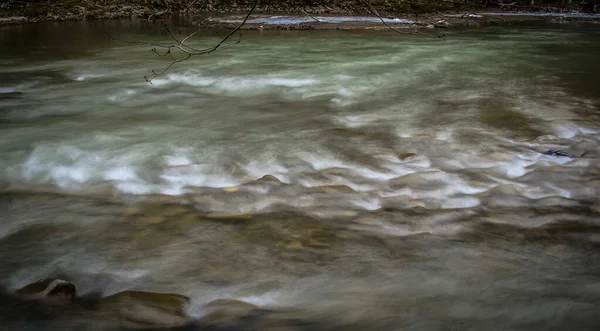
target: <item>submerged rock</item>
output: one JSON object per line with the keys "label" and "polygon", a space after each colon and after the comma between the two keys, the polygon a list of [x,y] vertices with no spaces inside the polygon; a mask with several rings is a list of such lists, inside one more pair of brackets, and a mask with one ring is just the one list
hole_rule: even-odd
{"label": "submerged rock", "polygon": [[268,175],[268,174],[256,180],[256,182],[265,183],[278,184],[282,184],[282,182],[276,177],[272,175]]}
{"label": "submerged rock", "polygon": [[413,153],[400,153],[399,155],[398,153],[398,158],[402,160],[406,160],[411,159],[417,157],[417,154]]}
{"label": "submerged rock", "polygon": [[542,152],[542,154],[551,156],[562,157],[574,158],[575,156],[566,152],[558,150],[547,150],[549,151]]}
{"label": "submerged rock", "polygon": [[258,307],[252,304],[243,301],[232,299],[217,299],[207,304],[205,307],[207,314],[199,320],[199,324],[206,326],[223,326],[234,325],[240,322],[241,319],[250,315],[254,312],[260,311]]}
{"label": "submerged rock", "polygon": [[59,279],[48,278],[29,284],[15,292],[17,294],[26,298],[35,299],[40,299],[51,298],[71,300],[76,296],[76,289],[75,285],[67,281]]}
{"label": "submerged rock", "polygon": [[159,293],[135,291],[125,291],[101,299],[99,303],[99,309],[108,313],[117,315],[124,326],[136,328],[147,327],[176,327],[185,325],[191,322],[191,318],[186,313],[186,309],[189,302],[189,298],[182,295],[170,293]]}
{"label": "submerged rock", "polygon": [[550,134],[546,134],[548,135],[543,135],[539,136],[532,141],[536,142],[544,142],[560,140],[560,139],[558,136]]}

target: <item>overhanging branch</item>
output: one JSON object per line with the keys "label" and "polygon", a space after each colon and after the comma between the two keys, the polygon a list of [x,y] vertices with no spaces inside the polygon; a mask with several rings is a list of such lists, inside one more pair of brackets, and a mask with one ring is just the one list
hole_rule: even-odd
{"label": "overhanging branch", "polygon": [[[200,28],[180,40],[172,32],[167,25],[164,25],[164,29],[175,42],[172,44],[166,44],[135,40],[124,40],[114,37],[105,29],[110,39],[132,44],[140,44],[152,47],[151,51],[159,56],[164,57],[168,56],[171,60],[170,64],[160,70],[152,70],[152,76],[144,76],[145,80],[149,83],[154,79],[167,71],[176,64],[187,60],[194,56],[209,54],[220,48],[241,43],[242,34],[240,30],[246,23],[258,5],[259,0],[255,0],[252,6],[245,16],[242,22],[233,29],[216,44],[210,47],[204,48],[198,48],[190,46],[187,42],[201,30]],[[182,58],[176,58],[173,53],[174,49],[183,54]],[[239,32],[238,39],[230,43],[229,40]]]}

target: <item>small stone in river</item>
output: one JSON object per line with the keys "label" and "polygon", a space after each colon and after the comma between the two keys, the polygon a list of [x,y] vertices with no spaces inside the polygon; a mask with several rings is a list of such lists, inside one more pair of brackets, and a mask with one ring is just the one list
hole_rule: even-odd
{"label": "small stone in river", "polygon": [[562,157],[574,158],[574,156],[566,152],[558,150],[547,150],[549,151],[542,152],[542,154],[551,156]]}
{"label": "small stone in river", "polygon": [[538,137],[533,140],[539,142],[550,141],[559,140],[560,138],[555,135],[547,134],[549,135],[544,135],[538,136]]}
{"label": "small stone in river", "polygon": [[271,175],[264,175],[264,176],[260,178],[255,182],[266,183],[279,184],[283,183],[276,177]]}
{"label": "small stone in river", "polygon": [[447,20],[443,19],[445,20],[441,20],[437,22],[436,22],[435,26],[444,27],[449,27],[450,25],[450,24]]}
{"label": "small stone in river", "polygon": [[223,188],[223,192],[224,191],[228,193],[233,193],[239,191],[239,187],[227,187]]}
{"label": "small stone in river", "polygon": [[75,285],[65,280],[48,278],[50,279],[44,279],[28,285],[16,291],[17,294],[34,299],[40,299],[52,297],[61,298],[65,298],[72,301],[76,294],[76,289]]}
{"label": "small stone in river", "polygon": [[402,154],[398,154],[398,158],[404,160],[411,159],[417,156],[417,154],[413,153],[400,153]]}
{"label": "small stone in river", "polygon": [[303,247],[303,245],[301,241],[297,240],[293,240],[287,245],[286,246],[287,249],[295,250],[304,248]]}
{"label": "small stone in river", "polygon": [[159,293],[135,291],[123,291],[100,300],[100,308],[104,311],[116,314],[123,322],[128,327],[175,327],[184,325],[191,322],[185,311],[190,299],[185,296],[171,293]]}

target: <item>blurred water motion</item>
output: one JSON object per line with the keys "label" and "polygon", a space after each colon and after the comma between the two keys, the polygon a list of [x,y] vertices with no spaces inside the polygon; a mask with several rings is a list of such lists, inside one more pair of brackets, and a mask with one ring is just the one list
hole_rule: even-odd
{"label": "blurred water motion", "polygon": [[[600,330],[600,222],[600,121],[600,28],[590,25],[552,25],[493,27],[476,30],[449,30],[446,43],[376,31],[338,32],[249,32],[241,44],[183,64],[148,85],[142,76],[164,64],[142,46],[107,42],[98,23],[80,22],[1,27],[0,109],[0,284],[9,292],[42,278],[63,277],[77,285],[78,294],[107,296],[126,290],[181,293],[191,298],[190,316],[204,317],[207,303],[218,298],[235,298],[280,314],[243,327],[264,330]],[[21,310],[4,294],[2,323],[16,330],[104,330],[106,318],[79,311],[58,319],[37,319],[25,305]],[[152,22],[113,21],[109,27],[125,38],[161,40]],[[210,45],[216,38],[208,32],[198,40]]]}

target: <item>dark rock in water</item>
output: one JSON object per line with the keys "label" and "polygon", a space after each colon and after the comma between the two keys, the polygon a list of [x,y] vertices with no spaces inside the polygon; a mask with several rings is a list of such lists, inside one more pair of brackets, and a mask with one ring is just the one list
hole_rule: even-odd
{"label": "dark rock in water", "polygon": [[559,136],[548,134],[547,135],[543,135],[539,136],[532,141],[536,142],[543,142],[560,140]]}
{"label": "dark rock in water", "polygon": [[406,160],[411,159],[417,157],[417,154],[413,153],[400,153],[399,155],[398,153],[398,158],[402,160]]}
{"label": "dark rock in water", "polygon": [[219,299],[211,302],[206,305],[207,314],[199,320],[199,325],[210,326],[229,326],[239,324],[241,319],[243,319],[255,312],[259,311],[258,307],[252,304],[246,302],[233,299]]}
{"label": "dark rock in water", "polygon": [[168,293],[159,293],[135,291],[124,291],[101,299],[99,303],[99,309],[110,314],[116,314],[121,322],[123,327],[136,328],[161,327],[179,327],[190,323],[191,319],[185,311],[189,302],[189,298],[183,295]]}
{"label": "dark rock in water", "polygon": [[574,156],[566,152],[558,150],[547,150],[549,151],[542,152],[542,154],[552,156],[561,157],[565,157],[574,158]]}
{"label": "dark rock in water", "polygon": [[278,179],[278,178],[272,175],[268,175],[268,174],[250,183],[259,184],[278,185],[284,184]]}
{"label": "dark rock in water", "polygon": [[38,299],[51,298],[58,298],[72,300],[76,294],[76,289],[75,285],[65,280],[48,278],[50,279],[44,279],[28,285],[16,291],[17,294],[27,298]]}
{"label": "dark rock in water", "polygon": [[258,179],[258,181],[269,182],[275,182],[280,183],[279,179],[276,177],[272,175],[268,175],[268,174]]}

